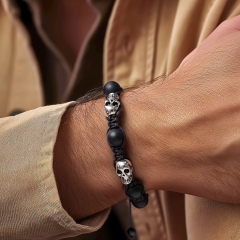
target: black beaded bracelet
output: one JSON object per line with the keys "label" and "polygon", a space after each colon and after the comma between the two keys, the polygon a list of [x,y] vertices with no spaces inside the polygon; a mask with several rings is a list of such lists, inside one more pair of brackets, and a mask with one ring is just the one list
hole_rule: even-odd
{"label": "black beaded bracelet", "polygon": [[123,90],[117,82],[111,81],[106,83],[103,89],[103,91],[106,97],[105,105],[105,109],[107,116],[108,124],[109,128],[107,132],[107,139],[110,146],[113,152],[114,156],[114,166],[116,170],[116,174],[120,177],[122,182],[125,186],[125,194],[129,199],[130,228],[127,231],[129,238],[133,239],[136,234],[136,230],[132,227],[131,212],[131,203],[137,208],[141,208],[145,207],[148,203],[148,194],[146,194],[144,189],[144,185],[135,179],[133,175],[133,167],[131,161],[125,156],[124,151],[124,145],[126,137],[124,131],[119,125],[119,118],[121,113],[122,103],[120,99],[120,94]]}

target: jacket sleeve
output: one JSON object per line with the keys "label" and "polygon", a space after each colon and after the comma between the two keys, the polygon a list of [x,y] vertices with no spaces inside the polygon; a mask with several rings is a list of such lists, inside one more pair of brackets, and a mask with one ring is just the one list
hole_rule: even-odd
{"label": "jacket sleeve", "polygon": [[9,117],[0,119],[0,220],[0,239],[59,239],[78,235],[95,231],[101,227],[109,214],[109,208],[77,224],[62,207],[58,193],[53,171],[53,150],[57,135],[61,117],[66,109],[72,102],[68,103],[38,108],[13,117]]}

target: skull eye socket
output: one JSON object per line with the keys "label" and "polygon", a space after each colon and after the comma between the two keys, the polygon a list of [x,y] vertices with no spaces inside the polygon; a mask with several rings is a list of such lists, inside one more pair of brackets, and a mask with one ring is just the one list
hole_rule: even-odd
{"label": "skull eye socket", "polygon": [[121,174],[123,173],[119,170],[117,170],[117,174]]}
{"label": "skull eye socket", "polygon": [[111,104],[115,107],[119,105],[118,104],[117,102],[113,102],[113,104]]}
{"label": "skull eye socket", "polygon": [[110,104],[110,102],[106,102],[106,104],[104,105],[109,106]]}
{"label": "skull eye socket", "polygon": [[126,173],[129,173],[129,169],[126,169],[125,168],[124,173],[128,174]]}

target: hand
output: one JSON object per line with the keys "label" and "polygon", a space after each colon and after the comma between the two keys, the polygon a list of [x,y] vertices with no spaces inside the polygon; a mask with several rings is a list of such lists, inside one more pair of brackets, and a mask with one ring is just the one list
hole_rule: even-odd
{"label": "hand", "polygon": [[[177,70],[165,79],[157,81],[145,89],[146,97],[137,99],[141,109],[136,120],[136,132],[131,135],[140,138],[129,141],[130,156],[138,156],[138,161],[144,165],[148,171],[149,189],[162,189],[186,193],[216,200],[234,203],[240,203],[240,40],[240,15],[221,24],[204,42],[185,58]],[[138,141],[138,147],[143,151],[137,152],[133,144]],[[130,115],[130,109],[125,115]]]}

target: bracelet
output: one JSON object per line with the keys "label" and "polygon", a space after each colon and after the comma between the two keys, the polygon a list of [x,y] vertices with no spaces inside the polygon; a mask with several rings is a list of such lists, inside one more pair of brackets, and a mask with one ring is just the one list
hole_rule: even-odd
{"label": "bracelet", "polygon": [[110,146],[114,155],[114,165],[116,172],[117,176],[120,177],[121,181],[125,186],[125,194],[129,199],[129,209],[130,227],[127,231],[129,238],[133,239],[136,234],[136,230],[132,227],[131,210],[131,204],[137,208],[141,208],[145,207],[148,203],[148,194],[145,193],[144,186],[143,184],[135,179],[133,175],[133,168],[132,164],[130,160],[124,153],[124,145],[126,138],[126,136],[123,130],[119,125],[119,120],[121,112],[122,106],[122,102],[120,98],[120,94],[123,90],[117,82],[111,81],[104,85],[103,90],[106,97],[105,105],[105,109],[107,116],[108,124],[109,128],[107,132],[107,139]]}

